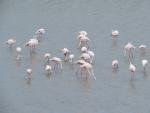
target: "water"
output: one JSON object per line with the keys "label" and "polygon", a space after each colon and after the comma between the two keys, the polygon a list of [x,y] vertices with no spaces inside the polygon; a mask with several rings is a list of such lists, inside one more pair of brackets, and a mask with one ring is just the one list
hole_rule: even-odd
{"label": "water", "polygon": [[[150,1],[144,0],[92,0],[94,1],[86,0],[7,0],[0,0],[0,32],[1,36],[0,41],[0,50],[1,54],[0,57],[1,61],[0,66],[1,75],[0,84],[0,113],[80,113],[150,113],[150,107],[149,98],[150,93],[149,89],[150,85],[149,68],[146,76],[142,74],[141,58],[138,50],[135,50],[134,59],[131,61],[137,66],[136,79],[133,81],[130,80],[130,74],[128,70],[128,61],[123,56],[123,47],[127,42],[131,42],[136,46],[142,44],[146,44],[149,53],[150,47],[149,32],[150,25],[149,20]],[[76,37],[79,30],[86,30],[91,40],[90,46],[96,55],[94,61],[94,71],[97,78],[96,81],[90,79],[86,80],[77,78],[75,74],[75,70],[68,64],[63,63],[64,68],[62,73],[58,72],[49,76],[45,76],[43,68],[43,54],[46,52],[50,52],[54,56],[62,56],[58,49],[65,47],[69,48],[75,55],[76,57],[80,54],[76,48]],[[30,58],[28,49],[23,47],[24,43],[33,36],[34,32],[41,27],[45,28],[46,30],[43,41],[38,48],[36,54]],[[20,46],[23,48],[22,55],[22,60],[19,65],[15,60],[15,54],[14,49],[10,50],[5,44],[5,41],[12,36],[16,36],[17,42],[16,46]],[[113,46],[110,35],[111,29],[119,29],[120,34],[117,46]],[[111,61],[118,58],[120,67],[118,73],[112,73],[111,66]],[[26,74],[25,70],[31,67],[33,70],[33,77],[31,81],[25,80]],[[150,59],[150,54],[146,53],[145,59]]]}

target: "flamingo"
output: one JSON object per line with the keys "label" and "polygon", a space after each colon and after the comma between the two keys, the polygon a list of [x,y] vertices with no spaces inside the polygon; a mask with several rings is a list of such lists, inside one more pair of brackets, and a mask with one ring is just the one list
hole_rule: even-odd
{"label": "flamingo", "polygon": [[27,75],[28,73],[28,78],[31,79],[32,71],[32,69],[28,68],[30,69],[26,69]]}
{"label": "flamingo", "polygon": [[133,79],[135,75],[136,68],[135,65],[133,65],[130,61],[129,70],[131,73],[131,79]]}
{"label": "flamingo", "polygon": [[81,31],[80,30],[79,35],[83,35],[86,36],[87,34],[87,32],[85,31]]}
{"label": "flamingo", "polygon": [[70,53],[69,49],[65,48],[61,49],[61,51],[64,55],[64,61],[66,62],[68,59]]}
{"label": "flamingo", "polygon": [[21,47],[17,47],[16,50],[17,55],[16,59],[19,60],[21,59],[21,54],[20,54],[22,50]]}
{"label": "flamingo", "polygon": [[113,60],[112,63],[112,68],[114,69],[118,69],[119,66],[117,65],[119,64],[118,60]]}
{"label": "flamingo", "polygon": [[45,70],[49,75],[52,71],[52,67],[50,65],[46,65],[45,68]]}
{"label": "flamingo", "polygon": [[72,63],[73,63],[74,58],[74,54],[70,54],[68,60],[69,58],[69,62]]}
{"label": "flamingo", "polygon": [[94,76],[93,77],[96,81],[96,78],[93,71],[93,66],[89,63],[83,60],[77,60],[75,63],[80,65],[81,76],[84,71],[86,71],[90,76]]}
{"label": "flamingo", "polygon": [[44,33],[45,35],[45,29],[43,28],[38,29],[35,33],[35,36],[39,42],[42,38],[43,36]]}
{"label": "flamingo", "polygon": [[135,48],[135,46],[131,43],[130,42],[128,43],[124,46],[124,55],[127,56],[127,54],[129,58],[132,57],[133,59],[133,51]]}
{"label": "flamingo", "polygon": [[35,51],[35,48],[39,43],[37,39],[35,38],[30,39],[26,44],[25,42],[25,46],[30,48],[30,54],[34,49]]}
{"label": "flamingo", "polygon": [[90,58],[90,63],[92,63],[95,55],[93,51],[89,50],[86,52],[89,54]]}
{"label": "flamingo", "polygon": [[7,45],[8,43],[9,47],[11,47],[16,43],[16,39],[15,38],[11,38],[7,40],[6,43]]}
{"label": "flamingo", "polygon": [[147,45],[146,47],[146,45],[141,45],[137,48],[139,48],[141,52],[141,54],[145,54],[146,50]]}
{"label": "flamingo", "polygon": [[49,64],[51,55],[50,53],[45,53],[44,55],[44,59],[46,59],[48,64]]}
{"label": "flamingo", "polygon": [[82,53],[81,56],[82,56],[82,54],[83,54],[83,56],[85,56],[86,57],[87,55],[85,56],[85,54],[83,54],[83,53],[87,53],[90,56],[90,63],[92,63],[95,55],[93,51],[87,49],[86,47],[83,46],[81,49],[81,53]]}
{"label": "flamingo", "polygon": [[81,53],[87,53],[88,50],[87,47],[83,46],[81,49]]}
{"label": "flamingo", "polygon": [[112,30],[111,34],[113,39],[114,39],[119,35],[119,31],[117,30]]}
{"label": "flamingo", "polygon": [[144,59],[141,61],[143,68],[143,70],[146,71],[146,67],[148,66],[148,60]]}
{"label": "flamingo", "polygon": [[79,35],[81,36],[77,39],[79,40],[78,47],[79,48],[83,46],[89,47],[89,44],[88,44],[90,40],[87,36],[83,35]]}
{"label": "flamingo", "polygon": [[54,63],[54,71],[56,69],[56,65],[58,68],[58,64],[62,70],[62,60],[60,58],[56,57],[53,57],[49,60]]}
{"label": "flamingo", "polygon": [[80,58],[88,62],[91,62],[91,58],[89,54],[87,53],[82,53],[80,56]]}

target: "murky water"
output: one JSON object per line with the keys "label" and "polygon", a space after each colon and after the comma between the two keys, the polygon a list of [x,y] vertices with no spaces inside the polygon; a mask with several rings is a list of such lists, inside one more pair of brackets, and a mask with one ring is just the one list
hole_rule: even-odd
{"label": "murky water", "polygon": [[[137,49],[136,48],[132,62],[137,66],[136,79],[133,81],[130,80],[130,74],[128,70],[128,66],[129,62],[123,57],[123,47],[127,42],[131,42],[136,46],[143,44],[147,44],[147,53],[144,58],[150,60],[150,53],[149,55],[150,47],[150,17],[149,13],[150,9],[150,1],[146,0],[70,0],[0,0],[0,45],[1,59],[0,68],[1,73],[0,86],[0,113],[150,113],[150,105],[149,101],[150,93],[150,85],[149,68],[146,75],[142,74],[141,57]],[[45,75],[43,68],[43,54],[46,52],[50,52],[54,56],[62,57],[62,56],[58,49],[65,47],[69,48],[75,55],[77,60],[79,52],[76,48],[76,37],[79,30],[86,30],[91,40],[90,47],[96,54],[94,61],[94,70],[97,81],[91,79],[87,80],[76,77],[75,70],[70,64],[63,63],[63,72],[55,73],[49,76]],[[34,32],[41,27],[45,28],[46,30],[43,41],[38,48],[34,56],[30,57],[28,49],[23,46],[26,41],[33,36]],[[16,62],[14,49],[10,50],[5,44],[5,41],[12,36],[16,36],[17,42],[16,46],[20,46],[23,48],[22,55],[22,59],[21,63]],[[112,45],[112,41],[110,35],[111,29],[117,29],[121,32],[116,46]],[[114,58],[119,60],[119,71],[113,74],[111,67],[111,62]],[[31,67],[33,70],[33,77],[31,81],[27,81],[26,76],[27,76],[25,70]]]}

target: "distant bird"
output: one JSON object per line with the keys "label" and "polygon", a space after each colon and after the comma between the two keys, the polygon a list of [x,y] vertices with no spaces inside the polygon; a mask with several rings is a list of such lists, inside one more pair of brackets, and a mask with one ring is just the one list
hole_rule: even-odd
{"label": "distant bird", "polygon": [[[95,55],[93,51],[86,49],[88,48],[83,46],[81,49],[81,54],[82,52],[81,56],[83,56],[83,57],[80,58],[87,59],[85,58],[84,57],[84,56],[87,57],[91,56],[90,57],[90,59],[89,62],[92,63]],[[87,54],[88,54],[88,55],[87,56]],[[88,59],[89,59],[89,58],[88,58]]]}
{"label": "distant bird", "polygon": [[50,65],[46,65],[45,70],[49,75],[52,71],[52,67]]}
{"label": "distant bird", "polygon": [[87,47],[83,46],[81,49],[81,53],[87,53],[88,50]]}
{"label": "distant bird", "polygon": [[87,62],[91,62],[91,58],[89,54],[87,53],[82,53],[79,57],[83,60],[85,60]]}
{"label": "distant bird", "polygon": [[16,59],[19,60],[21,59],[21,51],[22,51],[21,47],[17,47],[16,49],[16,53],[17,53]]}
{"label": "distant bird", "polygon": [[72,63],[73,63],[75,55],[74,57],[74,54],[70,54],[69,57],[69,62]]}
{"label": "distant bird", "polygon": [[135,48],[135,46],[131,43],[130,42],[128,43],[124,46],[124,55],[128,57],[129,58],[133,58],[133,51]]}
{"label": "distant bird", "polygon": [[111,34],[113,39],[114,39],[119,35],[119,31],[117,30],[112,30]]}
{"label": "distant bird", "polygon": [[92,63],[95,56],[95,53],[93,51],[89,50],[86,52],[89,54],[90,58],[90,63]]}
{"label": "distant bird", "polygon": [[118,60],[113,60],[112,63],[112,69],[118,69],[119,65],[118,67],[119,63]]}
{"label": "distant bird", "polygon": [[64,48],[62,49],[61,50],[61,51],[64,55],[64,61],[66,62],[68,60],[70,52],[69,49],[65,48]]}
{"label": "distant bird", "polygon": [[89,48],[89,44],[90,40],[87,36],[83,35],[79,35],[81,36],[77,39],[79,40],[78,44],[78,48],[85,46],[85,47]]}
{"label": "distant bird", "polygon": [[131,73],[131,79],[134,79],[135,74],[136,70],[135,64],[134,66],[130,61],[129,70]]}
{"label": "distant bird", "polygon": [[87,34],[87,32],[85,31],[81,31],[80,30],[79,35],[83,35],[86,36]]}
{"label": "distant bird", "polygon": [[35,33],[35,36],[34,37],[39,41],[41,41],[43,37],[43,34],[45,34],[45,29],[43,28],[38,29]]}
{"label": "distant bird", "polygon": [[146,50],[147,45],[146,47],[146,45],[141,45],[138,47],[140,50],[141,54],[145,54]]}
{"label": "distant bird", "polygon": [[46,60],[49,65],[50,62],[51,54],[49,53],[45,53],[44,56],[45,61]]}
{"label": "distant bird", "polygon": [[49,60],[54,63],[54,69],[55,71],[57,67],[58,68],[59,65],[61,70],[63,68],[62,65],[62,60],[60,58],[56,57],[53,57]]}
{"label": "distant bird", "polygon": [[30,48],[30,53],[34,51],[36,47],[36,45],[37,47],[39,43],[37,39],[36,38],[32,38],[34,39],[30,39],[26,44],[25,42],[25,46]]}
{"label": "distant bird", "polygon": [[11,38],[7,40],[6,43],[7,45],[8,43],[9,47],[11,47],[16,43],[16,39],[15,38]]}
{"label": "distant bird", "polygon": [[26,70],[27,74],[28,74],[28,78],[31,79],[32,73],[32,68],[31,70],[30,68]]}
{"label": "distant bird", "polygon": [[80,65],[80,68],[81,76],[85,70],[86,73],[88,73],[88,75],[92,76],[96,81],[96,78],[93,71],[93,67],[90,63],[86,62],[83,60],[77,60],[75,63]]}
{"label": "distant bird", "polygon": [[146,67],[148,66],[148,60],[144,59],[141,61],[143,68],[143,70],[146,71]]}

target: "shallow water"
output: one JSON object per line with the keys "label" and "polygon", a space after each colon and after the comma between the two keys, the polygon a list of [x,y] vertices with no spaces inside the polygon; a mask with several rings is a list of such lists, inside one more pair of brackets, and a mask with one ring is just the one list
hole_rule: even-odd
{"label": "shallow water", "polygon": [[[0,49],[1,53],[0,57],[1,61],[0,66],[1,75],[0,84],[0,113],[80,113],[150,113],[150,105],[149,101],[150,93],[149,88],[150,86],[149,67],[146,75],[142,74],[141,57],[137,49],[135,50],[132,62],[136,65],[137,69],[135,80],[131,81],[128,66],[129,62],[123,57],[123,47],[127,42],[131,42],[136,46],[143,44],[147,44],[147,53],[144,58],[149,60],[150,56],[149,52],[150,48],[149,30],[150,26],[150,17],[149,13],[150,7],[150,1],[144,0],[91,0],[23,0],[25,1],[17,0],[1,0],[0,3],[0,32],[1,36],[0,41]],[[49,76],[45,75],[43,68],[43,54],[46,52],[50,52],[54,56],[62,57],[62,56],[58,49],[65,47],[69,48],[75,55],[77,60],[79,52],[76,48],[76,37],[79,30],[86,30],[91,40],[90,47],[96,54],[94,61],[94,70],[97,80],[88,79],[87,80],[77,77],[75,73],[75,69],[68,64],[63,63],[63,71],[55,73]],[[34,32],[41,27],[46,28],[46,33],[42,42],[32,57],[30,57],[28,49],[23,47],[24,43],[33,36]],[[22,55],[22,59],[21,63],[16,62],[14,49],[10,49],[5,45],[5,41],[12,36],[16,36],[17,42],[16,46],[20,46],[23,48]],[[118,29],[120,32],[118,39],[117,45],[113,45],[110,35],[111,29]],[[111,62],[114,58],[119,60],[119,70],[115,73],[112,72],[111,66]],[[30,67],[33,69],[33,77],[31,81],[27,80],[25,70]]]}

